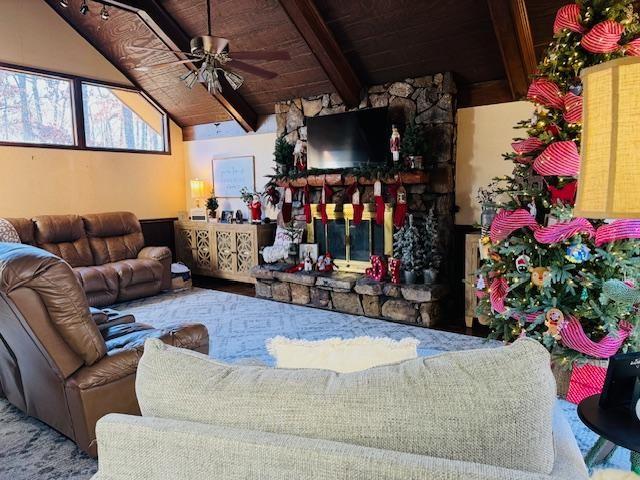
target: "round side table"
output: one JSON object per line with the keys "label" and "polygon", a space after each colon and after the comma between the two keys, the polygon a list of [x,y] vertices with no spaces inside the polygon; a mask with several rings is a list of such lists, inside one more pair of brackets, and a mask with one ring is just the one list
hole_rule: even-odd
{"label": "round side table", "polygon": [[585,456],[585,462],[589,468],[605,461],[610,457],[618,445],[628,449],[632,452],[630,457],[632,470],[640,475],[640,421],[634,416],[614,409],[606,410],[601,409],[599,405],[600,394],[583,399],[578,406],[578,416],[585,425],[600,436],[594,445]]}

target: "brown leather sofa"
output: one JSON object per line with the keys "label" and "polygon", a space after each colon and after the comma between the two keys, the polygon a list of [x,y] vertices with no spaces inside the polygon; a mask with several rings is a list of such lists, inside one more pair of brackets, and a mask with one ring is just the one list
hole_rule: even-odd
{"label": "brown leather sofa", "polygon": [[171,287],[171,251],[165,247],[144,247],[144,239],[139,221],[133,213],[125,212],[112,212],[80,216],[76,215],[62,215],[38,216],[32,219],[14,218],[7,219],[15,227],[23,243],[36,246],[54,254],[68,262],[82,285],[91,306],[105,306],[120,302],[154,295]]}
{"label": "brown leather sofa", "polygon": [[[23,244],[0,243],[0,394],[21,410],[41,420],[75,441],[80,448],[91,455],[96,456],[95,427],[97,420],[107,413],[139,414],[134,386],[137,367],[145,339],[153,337],[171,345],[208,353],[208,332],[202,324],[189,324],[160,329],[134,322],[133,316],[122,316],[110,324],[108,314],[94,311],[93,318],[83,289],[69,264],[49,252]],[[46,239],[54,240],[58,237],[51,233]],[[93,319],[100,322],[100,328]]]}

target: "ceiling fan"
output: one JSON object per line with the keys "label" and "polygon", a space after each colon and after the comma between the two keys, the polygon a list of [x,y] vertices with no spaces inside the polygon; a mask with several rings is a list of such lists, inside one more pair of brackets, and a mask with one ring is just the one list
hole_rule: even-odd
{"label": "ceiling fan", "polygon": [[[193,64],[194,68],[190,68],[188,72],[179,78],[184,81],[188,88],[193,88],[195,84],[199,82],[205,84],[210,93],[223,91],[220,77],[224,77],[235,91],[244,83],[244,77],[228,69],[229,67],[249,73],[265,79],[275,78],[278,74],[274,72],[246,63],[240,60],[290,60],[290,54],[285,51],[248,51],[230,52],[230,43],[228,39],[212,35],[211,7],[210,0],[207,0],[207,6],[208,34],[192,38],[190,42],[190,52],[176,51],[170,50],[169,52],[184,55],[188,59],[145,65],[137,65],[134,69],[140,71],[147,71],[158,68],[182,64]],[[167,50],[138,46],[128,46],[131,50],[162,52],[167,53]]]}

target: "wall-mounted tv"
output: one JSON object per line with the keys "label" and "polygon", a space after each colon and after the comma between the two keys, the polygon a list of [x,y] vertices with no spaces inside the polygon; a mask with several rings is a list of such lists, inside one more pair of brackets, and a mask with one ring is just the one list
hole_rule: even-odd
{"label": "wall-mounted tv", "polygon": [[391,128],[388,118],[388,108],[373,108],[325,116],[309,117],[306,120],[308,140],[307,153],[308,167],[322,169],[340,169],[360,166],[373,163],[384,164],[390,156],[389,147],[389,139]]}

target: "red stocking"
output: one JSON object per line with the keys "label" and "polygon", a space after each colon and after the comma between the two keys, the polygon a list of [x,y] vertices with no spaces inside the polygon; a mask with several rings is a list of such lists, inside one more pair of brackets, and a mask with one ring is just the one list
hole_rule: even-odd
{"label": "red stocking", "polygon": [[407,196],[405,188],[401,185],[397,190],[396,199],[396,203],[394,211],[394,227],[401,228],[405,223],[407,211]]}
{"label": "red stocking", "polygon": [[376,211],[375,218],[377,224],[380,225],[384,224],[384,218],[385,206],[384,199],[382,193],[382,185],[380,181],[376,181],[374,185],[374,198]]}
{"label": "red stocking", "polygon": [[351,194],[351,198],[353,209],[353,224],[357,225],[361,224],[364,206],[360,203],[360,191],[356,188],[354,183],[353,187]]}
{"label": "red stocking", "polygon": [[331,197],[333,195],[333,191],[330,187],[323,183],[323,189],[321,193],[321,199],[318,207],[320,212],[321,218],[323,225],[325,225],[328,223],[328,219],[326,209],[326,201],[327,197]]}
{"label": "red stocking", "polygon": [[303,205],[306,223],[309,224],[312,222],[311,207],[310,203],[309,202],[309,189],[308,185],[305,185],[303,193],[303,201],[304,205]]}
{"label": "red stocking", "polygon": [[282,218],[284,223],[288,223],[291,221],[292,213],[292,200],[293,194],[291,188],[287,187],[285,190],[283,203],[282,208]]}

